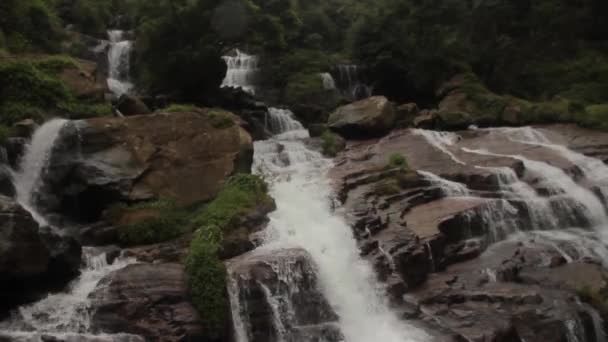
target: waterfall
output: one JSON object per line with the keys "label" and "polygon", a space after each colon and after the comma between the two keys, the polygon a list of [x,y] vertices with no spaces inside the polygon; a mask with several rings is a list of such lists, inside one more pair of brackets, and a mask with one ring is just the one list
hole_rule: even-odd
{"label": "waterfall", "polygon": [[423,137],[428,143],[448,156],[455,162],[462,165],[466,165],[466,163],[457,158],[454,153],[449,150],[448,147],[453,145],[458,142],[461,138],[457,134],[449,132],[432,131],[428,130],[420,129],[413,129],[412,132],[414,135],[418,135]]}
{"label": "waterfall", "polygon": [[[332,195],[329,180],[326,174],[332,166],[331,160],[323,158],[320,153],[309,149],[301,138],[290,136],[285,140],[286,131],[278,130],[283,133],[266,141],[255,142],[254,164],[253,171],[261,174],[270,182],[270,193],[277,203],[277,210],[271,214],[263,248],[280,250],[284,248],[297,247],[305,249],[311,256],[317,268],[320,290],[339,317],[339,327],[347,342],[365,342],[376,341],[393,342],[426,341],[430,338],[422,332],[406,323],[400,321],[390,309],[384,291],[378,282],[372,267],[369,263],[361,258],[353,232],[341,215],[333,211],[330,199]],[[242,331],[236,334],[242,338],[239,342],[247,342],[247,333]],[[236,330],[246,328],[242,319],[237,319]],[[231,291],[231,304],[238,303],[233,290]],[[272,116],[280,114],[285,118],[285,112],[273,112]]]}
{"label": "waterfall", "polygon": [[48,166],[50,160],[53,147],[56,141],[59,137],[62,129],[68,121],[63,119],[53,119],[40,126],[34,133],[29,143],[25,148],[23,157],[21,158],[18,170],[13,173],[13,181],[16,191],[16,201],[30,213],[40,226],[45,226],[49,224],[36,207],[34,196],[37,194],[42,184],[42,174]]}
{"label": "waterfall", "polygon": [[465,197],[470,195],[470,192],[466,185],[461,183],[455,182],[445,179],[430,172],[421,170],[419,170],[416,172],[434,185],[440,188],[443,194],[448,197]]}
{"label": "waterfall", "polygon": [[360,74],[360,70],[358,66],[353,64],[339,64],[332,70],[333,74],[334,83],[336,87],[340,92],[343,97],[350,101],[360,100],[372,96],[372,88],[364,83],[361,79]]}
{"label": "waterfall", "polygon": [[475,166],[477,168],[489,171],[496,176],[500,193],[504,197],[510,200],[515,200],[520,201],[526,207],[532,230],[551,229],[558,229],[558,221],[548,199],[540,196],[530,185],[520,180],[514,170],[508,167],[487,167]]}
{"label": "waterfall", "polygon": [[257,56],[249,55],[237,49],[234,56],[224,56],[222,57],[227,66],[227,70],[226,75],[220,87],[239,88],[248,93],[254,95],[255,93],[255,89],[254,82],[256,74],[258,70],[258,60]]}
{"label": "waterfall", "polygon": [[320,77],[322,78],[323,86],[325,90],[332,90],[336,89],[336,84],[334,79],[330,73],[320,73]]}
{"label": "waterfall", "polygon": [[[89,296],[95,289],[99,281],[105,276],[134,262],[134,259],[118,257],[113,263],[108,263],[106,253],[100,251],[95,248],[83,248],[83,265],[80,276],[71,282],[66,291],[49,295],[45,298],[33,304],[22,306],[12,313],[10,318],[0,323],[0,340],[2,336],[19,337],[27,341],[39,341],[35,338],[41,335],[54,335],[58,337],[65,338],[75,334],[82,334],[89,337],[98,337],[90,333],[90,314],[89,307],[91,303]],[[82,340],[80,335],[71,340]],[[101,334],[101,338],[110,336]],[[116,339],[107,339],[111,342]]]}
{"label": "waterfall", "polygon": [[107,80],[108,86],[111,92],[118,98],[123,95],[128,93],[133,87],[133,84],[129,81],[130,67],[130,60],[132,45],[132,41],[124,39],[124,31],[118,30],[111,30],[107,32],[110,42],[110,47],[108,53],[108,72],[109,76]]}
{"label": "waterfall", "polygon": [[510,158],[519,160],[523,162],[527,172],[531,172],[539,181],[538,185],[547,190],[550,196],[555,200],[553,205],[557,206],[556,210],[562,213],[559,217],[564,217],[563,213],[566,213],[568,218],[583,218],[589,221],[587,224],[595,227],[606,225],[608,221],[604,207],[597,197],[590,191],[578,184],[562,170],[547,163],[533,160],[517,155],[512,155],[498,154],[483,150],[473,150],[462,148],[466,152],[483,155]]}
{"label": "waterfall", "polygon": [[511,140],[530,145],[543,147],[551,149],[559,153],[559,155],[568,160],[579,168],[585,178],[597,185],[605,198],[608,199],[608,166],[602,161],[571,150],[565,146],[557,144],[551,143],[549,139],[539,130],[531,127],[524,127],[522,128],[509,128],[497,130],[507,135]]}

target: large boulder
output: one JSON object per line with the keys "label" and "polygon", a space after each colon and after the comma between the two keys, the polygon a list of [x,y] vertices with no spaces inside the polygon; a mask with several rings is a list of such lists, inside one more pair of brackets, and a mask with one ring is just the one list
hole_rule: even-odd
{"label": "large boulder", "polygon": [[[247,335],[250,342],[304,341],[322,341],[333,342],[341,341],[342,337],[337,324],[337,316],[319,290],[316,268],[309,254],[301,249],[263,250],[259,249],[228,261],[229,277],[229,290],[232,303],[238,305],[237,317],[233,317],[242,329],[236,333]],[[283,313],[277,318],[276,311]]]}
{"label": "large boulder", "polygon": [[126,94],[121,96],[116,105],[116,109],[123,115],[128,116],[134,115],[149,114],[151,111],[145,103],[139,98],[135,96]]}
{"label": "large boulder", "polygon": [[11,308],[22,303],[34,300],[47,291],[60,289],[78,273],[81,259],[81,247],[73,239],[58,235],[47,227],[40,229],[30,214],[18,204],[8,197],[0,196],[0,316],[6,314]]}
{"label": "large boulder", "polygon": [[40,200],[50,212],[57,212],[84,222],[92,222],[98,219],[109,204],[119,201],[135,201],[161,197],[174,199],[181,206],[213,198],[228,177],[235,172],[250,170],[253,152],[252,140],[249,134],[235,123],[239,118],[227,112],[209,111],[204,110],[199,112],[166,113],[122,118],[107,117],[78,121],[66,126],[54,150],[44,182],[48,188],[41,192],[44,196]]}
{"label": "large boulder", "polygon": [[396,112],[394,104],[390,102],[387,98],[380,96],[375,96],[347,105],[340,107],[330,115],[328,123],[329,127],[346,138],[355,139],[374,137],[381,136],[387,133],[394,127],[396,118]]}
{"label": "large boulder", "polygon": [[169,263],[163,264],[133,264],[114,272],[102,279],[96,290],[90,295],[92,306],[91,329],[96,332],[115,333],[128,333],[142,336],[148,341],[209,341],[199,315],[188,299],[187,288],[184,268],[181,264]]}

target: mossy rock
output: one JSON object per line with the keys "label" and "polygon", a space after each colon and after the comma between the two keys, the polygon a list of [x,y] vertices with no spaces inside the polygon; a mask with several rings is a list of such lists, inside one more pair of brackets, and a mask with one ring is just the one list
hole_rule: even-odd
{"label": "mossy rock", "polygon": [[439,128],[443,130],[462,130],[466,129],[474,123],[474,121],[470,114],[463,112],[445,112],[441,111],[437,113],[439,121]]}

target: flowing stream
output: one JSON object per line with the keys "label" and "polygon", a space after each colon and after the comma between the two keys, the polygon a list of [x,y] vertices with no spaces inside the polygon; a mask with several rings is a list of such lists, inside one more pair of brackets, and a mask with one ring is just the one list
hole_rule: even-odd
{"label": "flowing stream", "polygon": [[227,70],[226,75],[220,87],[239,88],[250,94],[255,94],[255,87],[254,85],[256,73],[258,72],[258,60],[257,56],[249,55],[237,49],[234,56],[224,56],[223,58],[227,66]]}
{"label": "flowing stream", "polygon": [[[429,341],[428,337],[422,332],[402,321],[389,309],[382,286],[378,283],[371,265],[360,257],[356,242],[351,229],[340,214],[332,211],[332,193],[326,173],[332,166],[332,162],[306,145],[307,133],[287,110],[270,110],[275,136],[269,140],[255,142],[254,172],[261,174],[271,183],[271,196],[276,200],[277,210],[271,214],[263,248],[278,249],[297,247],[305,249],[311,256],[317,268],[321,292],[338,315],[340,330],[346,342],[368,342],[373,341],[394,342]],[[240,342],[248,342],[249,332],[243,330],[247,324],[240,324],[235,327]],[[236,300],[233,288],[231,296],[232,302]]]}
{"label": "flowing stream", "polygon": [[[84,247],[79,277],[72,281],[64,291],[51,294],[37,302],[20,307],[11,314],[10,318],[0,323],[0,341],[4,336],[12,341],[34,342],[48,341],[51,336],[67,341],[130,342],[142,341],[139,337],[122,334],[115,335],[91,334],[90,329],[89,295],[103,277],[135,261],[131,259],[119,257],[109,263],[106,253],[95,248]],[[55,145],[64,127],[69,124],[69,120],[53,119],[40,126],[34,133],[21,158],[19,169],[13,173],[13,182],[16,189],[16,200],[30,213],[40,226],[48,225],[48,221],[40,211],[35,200],[36,194],[40,191],[43,184],[43,175],[47,168]],[[55,228],[56,232],[61,233],[61,229]]]}
{"label": "flowing stream", "polygon": [[133,42],[124,38],[125,32],[120,30],[109,30],[108,34],[110,45],[108,53],[108,73],[109,73],[107,81],[110,91],[118,98],[123,95],[129,93],[133,87],[133,85],[130,81],[130,59]]}

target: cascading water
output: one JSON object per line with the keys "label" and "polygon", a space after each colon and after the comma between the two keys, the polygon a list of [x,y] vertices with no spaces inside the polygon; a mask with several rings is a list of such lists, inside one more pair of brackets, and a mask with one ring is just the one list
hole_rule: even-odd
{"label": "cascading water", "polygon": [[[119,258],[112,263],[108,263],[106,254],[93,248],[83,248],[83,258],[80,276],[71,283],[64,292],[49,295],[45,298],[33,304],[22,306],[12,313],[9,319],[0,323],[0,341],[7,337],[12,341],[34,342],[48,341],[50,335],[59,338],[63,341],[79,341],[88,340],[100,342],[142,342],[141,338],[134,336],[121,334],[115,335],[92,335],[89,330],[89,307],[90,303],[88,297],[102,277],[135,261],[131,259]],[[18,169],[13,174],[13,182],[16,189],[16,201],[30,212],[41,227],[49,224],[38,210],[35,200],[35,196],[40,190],[43,185],[43,175],[48,166],[53,149],[63,129],[70,121],[62,119],[53,119],[40,126],[34,133],[30,142],[26,147]]]}
{"label": "cascading water", "polygon": [[445,179],[430,172],[421,170],[419,170],[416,172],[433,184],[439,187],[445,196],[450,197],[462,197],[469,196],[470,192],[466,185],[461,183],[455,182]]}
{"label": "cascading water", "polygon": [[258,72],[258,60],[257,56],[249,55],[237,49],[234,56],[226,56],[222,57],[227,66],[227,70],[226,75],[220,87],[240,88],[244,91],[253,95],[255,94],[255,85],[254,87],[256,73]]}
{"label": "cascading water", "polygon": [[26,146],[24,154],[19,165],[18,170],[13,173],[13,181],[16,191],[16,199],[19,204],[32,214],[33,218],[37,221],[40,226],[45,226],[49,224],[36,207],[34,197],[42,184],[42,175],[48,165],[55,142],[59,137],[62,129],[69,121],[62,119],[54,119],[47,122],[37,129],[33,135],[30,143]]}
{"label": "cascading water", "polygon": [[[311,256],[318,269],[318,276],[322,293],[339,316],[339,327],[346,342],[367,342],[376,340],[389,342],[428,341],[428,336],[411,326],[399,321],[394,313],[388,308],[382,287],[378,284],[371,266],[360,257],[356,242],[351,229],[340,215],[333,212],[330,199],[331,193],[326,173],[332,165],[331,161],[323,158],[321,154],[308,148],[300,135],[288,135],[281,130],[274,132],[280,134],[272,139],[255,143],[254,171],[262,174],[271,184],[271,193],[277,204],[277,210],[270,215],[270,220],[263,248],[276,249],[288,248],[293,246],[305,249]],[[289,127],[300,127],[288,113],[283,111],[271,111],[271,116],[276,116],[276,120],[292,121]],[[246,331],[237,331],[236,335],[241,337],[240,342],[248,341]],[[236,300],[233,292],[231,302]],[[242,324],[234,329],[243,329]]]}
{"label": "cascading water", "polygon": [[[37,341],[41,335],[50,335],[63,338],[78,334],[78,338],[98,336],[90,333],[90,314],[89,310],[90,302],[89,296],[95,289],[99,281],[105,276],[134,262],[133,258],[119,258],[108,264],[106,253],[98,251],[94,248],[83,248],[83,266],[81,270],[81,275],[70,284],[67,291],[49,295],[45,298],[35,303],[21,307],[13,313],[9,319],[0,323],[0,337],[5,336],[20,338],[26,341]],[[116,335],[112,340],[111,335],[98,335],[108,341],[114,341],[129,335]],[[133,339],[134,342],[140,339]]]}
{"label": "cascading water", "polygon": [[124,39],[124,31],[118,30],[109,30],[108,34],[110,45],[108,53],[108,70],[109,76],[107,80],[108,86],[111,92],[117,97],[119,97],[130,92],[134,85],[130,81],[129,72],[130,74],[130,58],[133,42],[129,40]]}
{"label": "cascading water", "polygon": [[320,77],[322,78],[323,86],[325,90],[332,90],[336,89],[336,83],[334,79],[330,73],[320,73]]}
{"label": "cascading water", "polygon": [[458,142],[460,138],[457,134],[449,132],[444,132],[434,131],[419,129],[413,129],[412,132],[413,134],[421,136],[431,145],[450,157],[453,161],[457,163],[462,165],[466,165],[466,163],[459,159],[453,152],[448,149],[448,147],[453,145]]}
{"label": "cascading water", "polygon": [[360,100],[372,96],[372,88],[364,83],[361,79],[359,67],[353,64],[339,64],[332,70],[335,87],[339,90],[343,97],[351,101]]}

